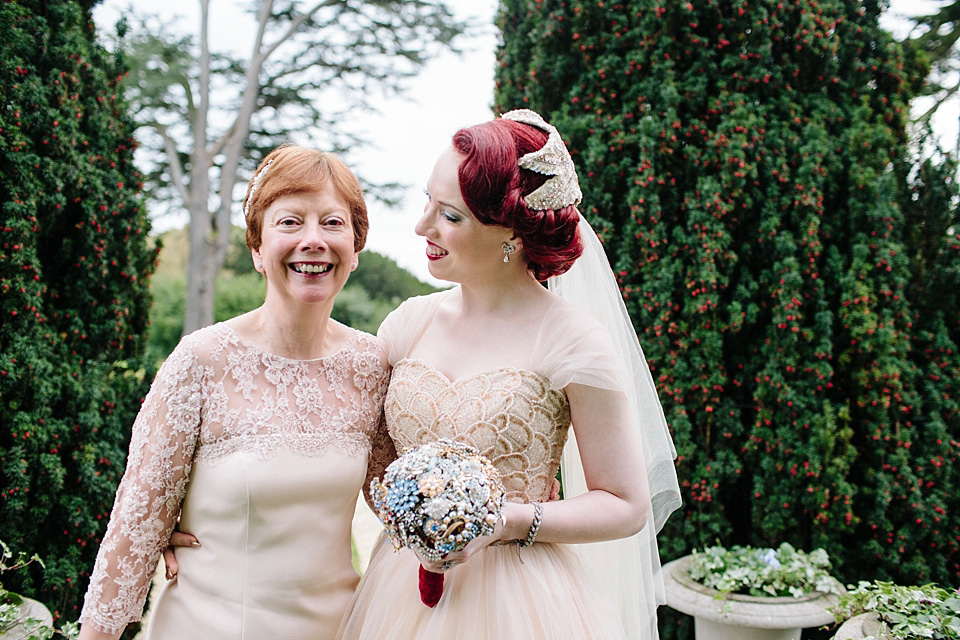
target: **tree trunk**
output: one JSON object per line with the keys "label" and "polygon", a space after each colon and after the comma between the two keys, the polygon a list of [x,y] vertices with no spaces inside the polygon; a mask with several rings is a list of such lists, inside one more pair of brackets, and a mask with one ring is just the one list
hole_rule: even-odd
{"label": "tree trunk", "polygon": [[[209,207],[209,176],[211,164],[210,157],[198,143],[193,152],[189,196],[190,223],[189,230],[189,252],[187,264],[187,281],[186,304],[183,333],[185,335],[213,323],[214,313],[215,280],[219,270],[215,221]],[[198,131],[205,131],[205,117],[198,127]],[[198,137],[196,142],[200,143],[203,139]]]}
{"label": "tree trunk", "polygon": [[189,252],[187,264],[187,289],[183,336],[213,323],[214,313],[215,279],[218,272],[216,233],[211,226],[211,215],[204,207],[204,211],[192,211],[189,229]]}

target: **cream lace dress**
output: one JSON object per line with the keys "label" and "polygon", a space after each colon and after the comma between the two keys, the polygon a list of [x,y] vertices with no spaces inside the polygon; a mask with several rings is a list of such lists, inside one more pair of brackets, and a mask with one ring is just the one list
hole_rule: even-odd
{"label": "cream lace dress", "polygon": [[[570,408],[562,388],[573,382],[618,389],[616,361],[597,324],[558,298],[545,316],[538,338],[521,358],[527,365],[487,371],[451,381],[428,363],[407,357],[430,324],[436,309],[453,290],[408,300],[385,320],[378,334],[386,340],[393,372],[384,408],[389,431],[398,451],[443,437],[469,443],[490,459],[501,473],[509,501],[547,501],[570,425]],[[625,637],[612,603],[601,601],[575,547],[541,542],[521,550],[515,543],[492,546],[445,573],[444,595],[434,609],[424,606],[418,598],[418,558],[406,548],[397,552],[381,534],[338,637],[350,640],[395,640],[463,638],[474,640],[613,640]]]}
{"label": "cream lace dress", "polygon": [[158,558],[179,515],[181,529],[197,535],[201,548],[178,548],[179,578],[166,584],[152,608],[148,637],[157,640],[281,640],[332,639],[359,578],[351,565],[350,527],[359,489],[366,481],[368,456],[380,422],[382,403],[389,375],[382,341],[352,329],[347,343],[331,356],[303,362],[269,354],[250,344],[225,324],[216,324],[185,337],[161,368],[134,424],[127,469],[119,487],[111,519],[94,568],[81,618],[82,622],[111,633],[140,618]]}

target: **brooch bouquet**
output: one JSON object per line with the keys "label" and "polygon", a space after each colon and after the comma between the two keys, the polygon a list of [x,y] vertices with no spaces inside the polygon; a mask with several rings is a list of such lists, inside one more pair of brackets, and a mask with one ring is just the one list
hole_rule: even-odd
{"label": "brooch bouquet", "polygon": [[[492,533],[503,508],[504,490],[497,469],[471,446],[444,439],[407,450],[387,467],[382,480],[375,478],[371,481],[370,492],[375,509],[395,550],[405,547],[413,549],[430,561],[441,561],[446,554],[463,549],[471,539]],[[442,594],[443,574],[429,572],[421,564],[419,578],[421,600],[428,606],[435,606]]]}

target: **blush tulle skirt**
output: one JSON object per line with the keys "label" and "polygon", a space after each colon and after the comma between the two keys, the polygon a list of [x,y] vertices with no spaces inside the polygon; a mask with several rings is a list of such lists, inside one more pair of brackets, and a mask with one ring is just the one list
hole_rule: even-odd
{"label": "blush tulle skirt", "polygon": [[419,560],[410,550],[396,551],[382,534],[374,548],[368,568],[349,606],[337,637],[346,640],[395,640],[468,638],[474,640],[618,640],[626,638],[612,605],[599,599],[577,552],[567,545],[540,543],[521,549],[515,544],[491,546],[445,573],[444,593],[435,608],[429,608],[420,601],[418,586]]}

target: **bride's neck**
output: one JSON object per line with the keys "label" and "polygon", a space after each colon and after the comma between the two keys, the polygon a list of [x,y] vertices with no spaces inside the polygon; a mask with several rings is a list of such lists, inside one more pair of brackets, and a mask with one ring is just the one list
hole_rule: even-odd
{"label": "bride's neck", "polygon": [[530,275],[521,277],[480,283],[461,284],[460,288],[463,311],[468,314],[475,315],[481,315],[507,313],[526,307],[546,293],[546,289]]}

